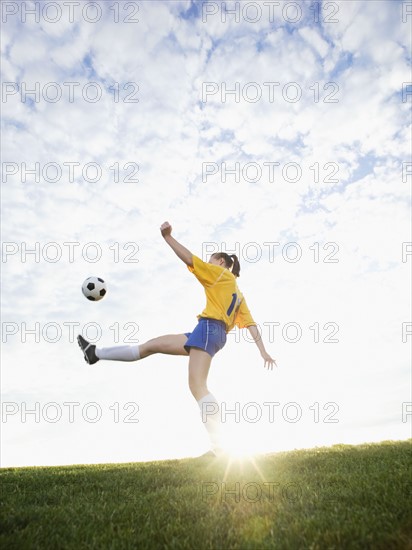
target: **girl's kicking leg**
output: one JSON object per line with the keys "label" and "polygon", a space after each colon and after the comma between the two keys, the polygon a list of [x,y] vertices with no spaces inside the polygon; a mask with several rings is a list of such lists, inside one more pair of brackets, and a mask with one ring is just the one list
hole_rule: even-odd
{"label": "girl's kicking leg", "polygon": [[93,344],[91,344],[80,335],[78,337],[78,342],[84,354],[85,359],[89,364],[93,364],[100,360],[131,361],[142,359],[150,355],[158,353],[173,355],[182,355],[187,356],[189,355],[184,346],[188,337],[184,334],[177,334],[175,335],[168,335],[162,336],[152,339],[145,343],[140,345],[126,345],[102,348],[98,348]]}
{"label": "girl's kicking leg", "polygon": [[139,346],[140,360],[153,354],[159,353],[171,355],[182,355],[187,356],[189,355],[184,346],[188,338],[185,334],[178,334],[174,335],[165,335],[150,340]]}

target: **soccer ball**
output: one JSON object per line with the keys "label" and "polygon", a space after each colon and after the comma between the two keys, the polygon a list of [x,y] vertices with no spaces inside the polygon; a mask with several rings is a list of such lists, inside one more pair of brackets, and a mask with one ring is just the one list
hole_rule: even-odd
{"label": "soccer ball", "polygon": [[89,300],[94,301],[98,301],[102,299],[105,295],[107,291],[106,284],[104,280],[98,277],[88,277],[83,283],[82,287],[82,291],[85,297]]}

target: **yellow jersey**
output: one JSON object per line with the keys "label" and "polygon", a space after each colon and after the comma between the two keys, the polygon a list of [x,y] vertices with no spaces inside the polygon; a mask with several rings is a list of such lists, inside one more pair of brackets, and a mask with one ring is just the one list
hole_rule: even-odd
{"label": "yellow jersey", "polygon": [[193,254],[193,266],[187,266],[190,272],[194,274],[204,288],[207,301],[205,309],[197,317],[205,317],[219,320],[224,322],[226,326],[226,332],[232,330],[235,325],[240,328],[244,328],[252,325],[256,325],[248,308],[245,300],[237,285],[236,278],[227,268],[204,262],[198,257]]}

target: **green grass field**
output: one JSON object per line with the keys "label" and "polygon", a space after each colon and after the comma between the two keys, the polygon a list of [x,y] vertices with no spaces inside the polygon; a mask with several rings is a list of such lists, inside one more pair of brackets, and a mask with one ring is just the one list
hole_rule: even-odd
{"label": "green grass field", "polygon": [[7,468],[1,470],[1,525],[0,544],[2,549],[191,549],[352,549],[412,549],[412,526],[411,501],[412,491],[411,460],[412,440],[352,446],[344,445],[274,454],[228,464],[228,460],[204,458],[142,463],[55,467]]}

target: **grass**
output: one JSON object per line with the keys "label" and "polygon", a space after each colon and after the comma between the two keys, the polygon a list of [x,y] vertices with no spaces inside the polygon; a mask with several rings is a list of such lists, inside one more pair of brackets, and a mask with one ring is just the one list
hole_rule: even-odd
{"label": "grass", "polygon": [[0,547],[6,549],[188,549],[192,550],[211,549],[374,549],[412,549],[412,530],[411,501],[412,491],[411,460],[412,440],[352,446],[342,445],[281,453],[233,462],[229,465],[227,460],[203,458],[144,463],[54,467],[8,468],[1,470],[1,498]]}

